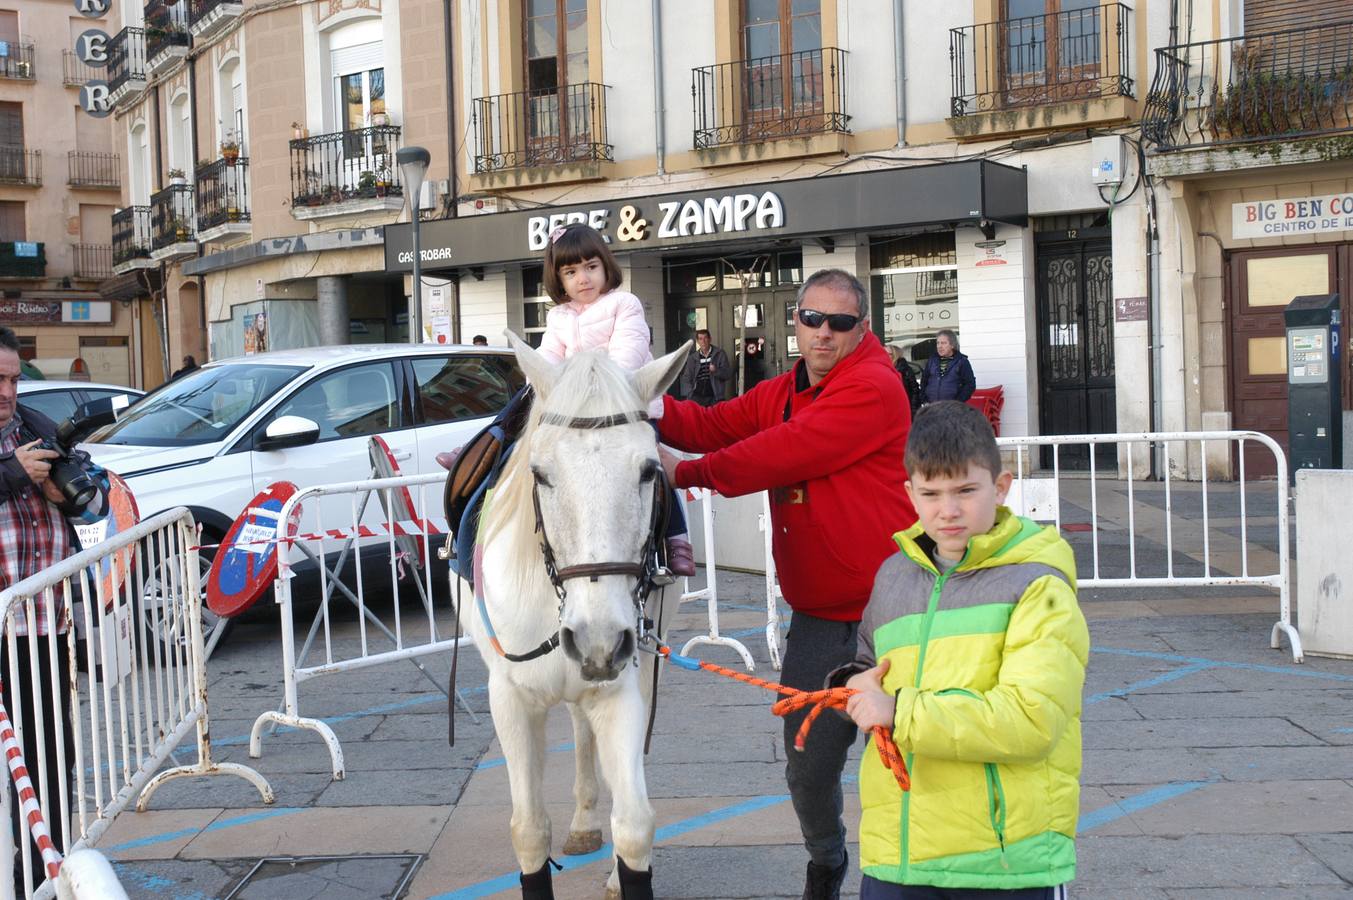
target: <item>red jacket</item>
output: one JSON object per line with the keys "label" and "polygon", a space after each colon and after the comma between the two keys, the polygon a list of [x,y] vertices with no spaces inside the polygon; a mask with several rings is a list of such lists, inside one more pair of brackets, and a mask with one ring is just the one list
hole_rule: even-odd
{"label": "red jacket", "polygon": [[676,487],[711,487],[728,497],[770,490],[774,557],[783,593],[793,609],[830,620],[859,621],[881,562],[897,550],[891,535],[915,522],[917,517],[905,490],[904,448],[910,425],[909,403],[899,378],[879,340],[871,333],[816,386],[808,387],[802,361],[786,374],[761,383],[740,397],[708,407],[666,396],[660,429],[664,442],[684,451],[706,453],[702,458],[680,463],[676,470]]}

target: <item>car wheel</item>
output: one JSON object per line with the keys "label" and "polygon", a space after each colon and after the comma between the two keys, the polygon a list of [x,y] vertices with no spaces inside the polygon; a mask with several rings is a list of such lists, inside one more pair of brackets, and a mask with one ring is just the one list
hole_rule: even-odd
{"label": "car wheel", "polygon": [[[172,599],[184,588],[180,557],[176,554],[160,561],[150,554],[151,564],[137,611],[140,628],[148,640],[158,644],[160,659],[165,659],[173,653],[187,648],[191,633],[186,622],[174,614]],[[201,629],[207,657],[216,643],[224,639],[232,621],[214,613],[205,604],[205,591],[213,557],[209,552],[199,551],[197,555],[201,606]],[[217,543],[220,537],[203,531],[203,543]]]}

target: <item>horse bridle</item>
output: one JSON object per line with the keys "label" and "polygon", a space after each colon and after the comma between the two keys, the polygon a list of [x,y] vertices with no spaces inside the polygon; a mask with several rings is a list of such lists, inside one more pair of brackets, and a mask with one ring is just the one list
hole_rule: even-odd
{"label": "horse bridle", "polygon": [[[535,531],[541,535],[541,550],[547,575],[559,601],[560,617],[567,596],[566,581],[585,577],[594,582],[606,574],[634,577],[635,584],[631,594],[635,606],[637,644],[641,645],[650,640],[651,623],[643,614],[648,596],[657,585],[671,583],[672,577],[660,571],[656,564],[656,546],[668,513],[667,494],[671,490],[664,471],[659,464],[654,478],[653,499],[648,532],[638,562],[598,562],[559,567],[544,524],[539,497],[539,480],[533,480],[532,497],[535,520]],[[543,414],[540,424],[576,429],[593,430],[648,421],[647,413],[640,411],[596,417],[570,417],[549,413]],[[505,659],[516,662],[532,660],[548,653],[559,646],[560,634],[558,630],[548,639],[528,653],[514,654],[498,649]]]}

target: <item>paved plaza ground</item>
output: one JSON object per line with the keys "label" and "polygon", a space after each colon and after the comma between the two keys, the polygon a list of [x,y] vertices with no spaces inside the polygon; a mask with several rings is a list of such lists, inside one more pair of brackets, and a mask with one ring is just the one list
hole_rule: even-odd
{"label": "paved plaza ground", "polygon": [[[1302,666],[1267,644],[1278,606],[1273,592],[1247,588],[1175,589],[1083,590],[1093,643],[1085,695],[1082,812],[1075,896],[1153,898],[1353,898],[1353,662],[1308,657]],[[460,683],[480,722],[458,713],[456,747],[448,747],[445,698],[406,662],[302,684],[301,712],[330,722],[347,754],[347,779],[332,781],[325,745],[308,731],[268,736],[256,766],[276,788],[277,803],[266,808],[245,781],[229,778],[179,780],[159,790],[146,814],[124,813],[100,843],[133,897],[184,900],[225,897],[341,900],[390,896],[460,898],[515,895],[516,867],[508,838],[509,805],[505,772],[487,713],[483,666],[474,650],[462,654]],[[786,794],[779,722],[768,711],[770,694],[708,673],[666,670],[647,777],[658,816],[654,891],[673,898],[772,898],[800,896],[805,859]],[[255,716],[280,700],[280,656],[275,615],[259,614],[240,623],[209,662],[212,742],[219,759],[247,762],[247,736]],[[557,857],[566,868],[554,878],[559,898],[599,898],[609,866],[609,848],[585,858],[560,853],[571,809],[572,763],[568,717],[561,709],[550,721],[548,778]],[[773,678],[766,650],[763,578],[720,571],[722,628],[752,649],[759,673]],[[704,629],[704,604],[687,603],[674,622],[673,645]],[[1121,563],[1128,544],[1121,534],[1102,542],[1103,564]],[[1260,556],[1274,547],[1275,521],[1267,520],[1268,533],[1247,536]],[[1164,542],[1139,544],[1148,565],[1160,564]],[[697,655],[735,666],[731,651],[702,648]],[[1072,530],[1083,572],[1094,549]],[[335,619],[336,635],[354,635],[352,616]],[[428,661],[435,678],[445,677],[449,659]],[[847,815],[852,831],[859,804],[850,796]],[[348,863],[308,857],[364,856]],[[859,889],[856,872],[847,883],[849,896]],[[1156,496],[1136,498],[1147,512]]]}

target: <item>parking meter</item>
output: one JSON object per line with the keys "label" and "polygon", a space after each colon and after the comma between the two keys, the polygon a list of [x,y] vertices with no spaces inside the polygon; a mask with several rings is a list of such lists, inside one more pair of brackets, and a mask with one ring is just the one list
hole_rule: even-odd
{"label": "parking meter", "polygon": [[1285,309],[1289,414],[1289,441],[1290,477],[1295,483],[1295,472],[1301,468],[1342,468],[1342,450],[1341,368],[1339,350],[1340,320],[1339,293],[1296,297]]}

